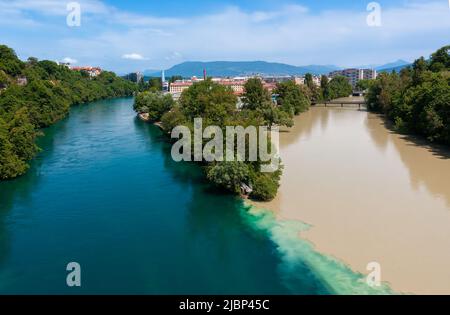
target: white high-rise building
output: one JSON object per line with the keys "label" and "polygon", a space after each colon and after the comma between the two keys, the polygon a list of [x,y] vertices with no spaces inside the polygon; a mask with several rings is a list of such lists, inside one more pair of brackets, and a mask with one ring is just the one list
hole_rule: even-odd
{"label": "white high-rise building", "polygon": [[165,76],[165,72],[166,71],[162,70],[161,78],[162,84],[162,89],[164,92],[168,92],[169,90],[169,84],[166,80]]}
{"label": "white high-rise building", "polygon": [[347,69],[335,71],[331,72],[329,75],[330,78],[333,78],[337,76],[343,76],[349,79],[349,81],[352,86],[352,87],[356,87],[356,84],[361,80],[367,80],[376,79],[377,75],[377,71],[373,69],[362,69],[350,68],[352,69]]}

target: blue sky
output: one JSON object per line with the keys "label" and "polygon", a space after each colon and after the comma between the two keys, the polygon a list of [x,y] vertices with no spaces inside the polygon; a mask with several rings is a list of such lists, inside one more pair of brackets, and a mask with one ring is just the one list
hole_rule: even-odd
{"label": "blue sky", "polygon": [[96,65],[122,73],[130,71],[167,68],[180,62],[192,60],[208,61],[217,60],[261,60],[281,62],[297,65],[320,64],[332,64],[340,66],[353,66],[382,64],[400,59],[410,61],[419,56],[427,56],[441,46],[450,44],[450,0],[399,0],[377,1],[380,5],[381,26],[372,27],[367,24],[367,5],[372,1],[328,0],[302,1],[270,0],[160,0],[77,0],[81,7],[81,27],[69,27],[66,22],[68,0],[0,0],[0,43],[13,47],[21,58],[25,59],[30,56],[58,61],[69,60],[78,65]]}

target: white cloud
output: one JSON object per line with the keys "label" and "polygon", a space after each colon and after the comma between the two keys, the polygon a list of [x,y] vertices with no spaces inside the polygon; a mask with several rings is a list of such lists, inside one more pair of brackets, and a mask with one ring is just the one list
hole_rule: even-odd
{"label": "white cloud", "polygon": [[109,7],[101,2],[100,0],[81,0],[69,1],[53,0],[0,0],[0,8],[5,7],[9,8],[10,10],[14,10],[22,12],[35,12],[44,15],[51,15],[62,16],[67,15],[67,4],[71,2],[76,2],[80,4],[81,10],[82,13],[95,14],[108,14],[112,9],[112,7]]}
{"label": "white cloud", "polygon": [[[142,67],[157,68],[167,67],[184,60],[263,60],[284,62],[297,65],[316,64],[335,64],[343,66],[366,64],[379,64],[400,59],[412,60],[422,55],[426,56],[443,44],[447,44],[450,27],[449,10],[446,2],[413,0],[397,6],[382,7],[382,27],[372,28],[366,24],[367,11],[364,5],[360,10],[348,10],[336,9],[319,12],[297,5],[280,5],[276,10],[258,11],[245,11],[233,5],[218,13],[178,18],[169,15],[161,17],[121,11],[98,0],[81,1],[83,25],[79,30],[62,30],[60,37],[40,35],[40,45],[29,46],[25,39],[13,48],[26,49],[48,54],[50,45],[57,54],[71,55],[75,50],[82,63],[99,64],[107,68],[126,69],[131,60],[140,60]],[[3,5],[18,14],[27,10],[40,10],[56,4],[57,0],[13,0],[14,6],[6,6],[6,0],[0,0],[0,10]],[[47,19],[38,19],[42,23],[51,23]],[[30,9],[25,7],[32,2],[43,6],[33,4]],[[16,43],[20,42],[15,38],[8,41]],[[83,5],[89,18],[84,16]],[[0,36],[7,34],[0,29]],[[136,53],[145,51],[147,56]],[[57,14],[58,9],[48,11]],[[24,14],[23,19],[33,15]]]}
{"label": "white cloud", "polygon": [[61,61],[65,63],[76,64],[78,61],[77,60],[69,57],[66,57]]}
{"label": "white cloud", "polygon": [[230,7],[220,13],[192,17],[179,24],[174,24],[164,28],[164,35],[138,28],[130,28],[123,32],[109,33],[107,38],[103,37],[112,47],[128,47],[136,51],[151,48],[152,58],[168,65],[178,61],[172,58],[173,51],[180,52],[185,60],[255,60],[259,59],[285,62],[298,65],[313,64],[323,64],[354,65],[387,62],[401,58],[411,60],[421,55],[427,55],[444,43],[450,33],[450,22],[448,8],[440,2],[416,3],[409,1],[410,5],[394,8],[387,8],[382,11],[382,27],[372,28],[366,24],[366,18],[369,13],[364,8],[359,11],[338,10],[313,13],[302,7],[291,6],[281,7],[277,10],[268,12],[246,12],[237,7]]}
{"label": "white cloud", "polygon": [[124,54],[122,57],[123,59],[136,60],[146,60],[146,58],[145,58],[141,55],[137,53],[132,53],[128,54]]}
{"label": "white cloud", "polygon": [[[182,24],[183,20],[175,18],[155,17],[142,15],[121,11],[114,7],[105,4],[100,0],[76,0],[72,1],[79,3],[82,19],[87,18],[96,20],[106,24],[110,23],[116,25],[120,24],[128,27],[135,26],[165,26],[178,24]],[[60,0],[0,0],[0,17],[7,11],[16,15],[24,19],[28,16],[30,12],[48,16],[68,16],[67,4],[71,2],[71,0],[64,1]],[[15,25],[20,25],[18,21]],[[11,24],[14,22],[11,18]]]}
{"label": "white cloud", "polygon": [[165,18],[139,15],[122,12],[115,11],[112,17],[115,22],[129,26],[165,26],[182,25],[184,22],[184,20],[175,18]]}
{"label": "white cloud", "polygon": [[165,55],[165,60],[170,61],[174,61],[182,59],[183,56],[182,55],[180,52],[175,51],[170,54],[166,56]]}

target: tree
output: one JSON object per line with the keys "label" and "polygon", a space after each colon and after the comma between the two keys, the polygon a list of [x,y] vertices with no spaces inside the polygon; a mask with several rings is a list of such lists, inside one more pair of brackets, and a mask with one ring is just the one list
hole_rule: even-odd
{"label": "tree", "polygon": [[14,152],[14,148],[13,144],[9,140],[8,127],[4,120],[0,118],[0,179],[8,179],[13,178],[22,174],[26,171],[28,167],[26,163],[19,158]]}
{"label": "tree", "polygon": [[5,73],[4,71],[0,70],[0,89],[5,88],[9,82],[9,78],[8,77]]}
{"label": "tree", "polygon": [[315,87],[313,79],[313,75],[311,73],[307,73],[306,75],[305,73],[305,84],[312,92],[315,88]]}
{"label": "tree", "polygon": [[13,49],[10,48],[4,45],[0,45],[0,70],[2,70],[7,74],[14,77],[19,75],[20,74],[23,67],[23,63],[18,59],[16,54]]}
{"label": "tree", "polygon": [[278,96],[277,99],[277,103],[283,111],[291,115],[297,115],[309,109],[311,103],[306,93],[302,87],[298,85],[293,81],[288,81],[277,84],[275,92]]}
{"label": "tree", "polygon": [[205,120],[207,124],[212,124],[220,126],[224,126],[226,121],[236,110],[237,99],[230,88],[218,84],[209,79],[196,83],[182,93],[179,101],[181,109],[186,117],[192,122],[194,118],[201,117]]}
{"label": "tree", "polygon": [[161,119],[162,115],[168,111],[174,106],[174,102],[170,94],[163,94],[160,92],[153,92],[145,91],[147,92],[140,93],[136,96],[134,106],[134,111],[141,113],[148,113],[150,121],[157,121]]}
{"label": "tree", "polygon": [[430,70],[434,72],[437,72],[447,70],[445,69],[450,70],[450,45],[441,48],[431,55],[430,64]]}
{"label": "tree", "polygon": [[269,201],[273,199],[276,195],[279,185],[278,180],[272,176],[268,174],[259,174],[254,181],[253,186],[253,191],[250,196],[254,199],[262,201]]}
{"label": "tree", "polygon": [[150,91],[157,92],[162,91],[162,85],[161,78],[157,77],[151,77],[148,82],[148,86],[150,90]]}
{"label": "tree", "polygon": [[263,109],[259,109],[259,110],[262,114],[264,119],[264,124],[270,129],[277,125],[279,126],[283,126],[292,127],[293,125],[292,114],[289,113],[275,106],[271,103],[268,103]]}
{"label": "tree", "polygon": [[143,91],[144,91],[148,88],[148,84],[145,82],[144,78],[141,78],[138,83],[138,90],[142,92]]}
{"label": "tree", "polygon": [[410,89],[411,93],[409,100],[412,110],[412,124],[411,126],[413,130],[426,136],[428,140],[438,142],[450,144],[450,76],[448,75],[437,73],[432,75],[421,84]]}
{"label": "tree", "polygon": [[207,168],[207,178],[216,185],[224,188],[235,193],[240,193],[240,188],[242,183],[247,183],[249,176],[249,167],[243,162],[232,161],[228,162],[222,162],[216,163],[211,166]]}
{"label": "tree", "polygon": [[38,64],[39,60],[37,58],[33,57],[29,57],[27,60],[27,65],[30,66],[36,66]]}
{"label": "tree", "polygon": [[177,127],[178,126],[186,124],[186,118],[182,112],[179,107],[174,107],[172,110],[166,113],[162,116],[161,121],[163,129],[167,131],[167,132],[171,132],[173,128]]}
{"label": "tree", "polygon": [[422,80],[424,74],[428,69],[428,65],[424,57],[422,57],[418,59],[413,63],[413,83],[415,84],[419,84],[423,81]]}
{"label": "tree", "polygon": [[328,99],[334,99],[342,97],[346,97],[352,94],[352,87],[347,78],[342,76],[337,76],[330,81],[327,88],[326,93]]}
{"label": "tree", "polygon": [[24,161],[29,160],[34,157],[38,149],[37,145],[35,144],[35,140],[37,133],[33,124],[31,124],[29,117],[28,110],[25,106],[16,112],[13,119],[10,124],[9,139],[14,148],[14,152],[20,159]]}
{"label": "tree", "polygon": [[368,79],[364,80],[359,80],[356,85],[356,88],[360,91],[364,91],[368,89],[370,85],[371,80],[367,80]]}
{"label": "tree", "polygon": [[430,141],[450,144],[450,74],[445,66],[448,61],[448,46],[440,49],[433,54],[429,63],[422,57],[414,62],[412,69],[403,69],[399,76],[396,72],[389,74],[383,73],[370,86],[366,98],[369,110],[371,110],[385,114],[387,118],[393,121],[396,128],[402,132],[419,134],[424,136]]}
{"label": "tree", "polygon": [[179,80],[182,80],[183,78],[183,77],[179,75],[175,75],[171,77],[170,76],[169,83],[173,83]]}
{"label": "tree", "polygon": [[245,91],[243,97],[243,102],[244,104],[243,109],[258,112],[261,116],[265,125],[271,128],[275,125],[284,125],[290,127],[293,125],[292,116],[295,110],[290,108],[291,104],[286,104],[285,110],[276,106],[272,101],[270,94],[267,89],[263,87],[262,81],[258,78],[250,78],[245,85]]}
{"label": "tree", "polygon": [[322,75],[320,81],[320,85],[321,89],[325,90],[328,86],[329,80],[327,76],[326,75]]}
{"label": "tree", "polygon": [[264,108],[266,106],[267,102],[271,102],[271,98],[270,94],[267,89],[264,88],[262,81],[258,78],[251,78],[247,80],[244,86],[244,93],[242,98],[243,102],[243,108],[252,110]]}
{"label": "tree", "polygon": [[399,93],[401,87],[400,82],[398,75],[395,72],[390,74],[388,73],[381,73],[378,78],[370,87],[366,97],[367,105],[369,109],[375,111],[383,113],[389,115],[392,108],[397,93]]}

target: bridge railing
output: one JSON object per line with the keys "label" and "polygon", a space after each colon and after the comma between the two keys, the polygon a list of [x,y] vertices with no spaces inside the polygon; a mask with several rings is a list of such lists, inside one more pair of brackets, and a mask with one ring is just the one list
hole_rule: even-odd
{"label": "bridge railing", "polygon": [[319,106],[324,105],[322,106],[327,107],[333,105],[340,105],[340,107],[349,106],[349,105],[356,106],[359,108],[366,106],[366,102],[364,101],[325,101],[321,102],[313,102],[312,105],[315,106]]}

